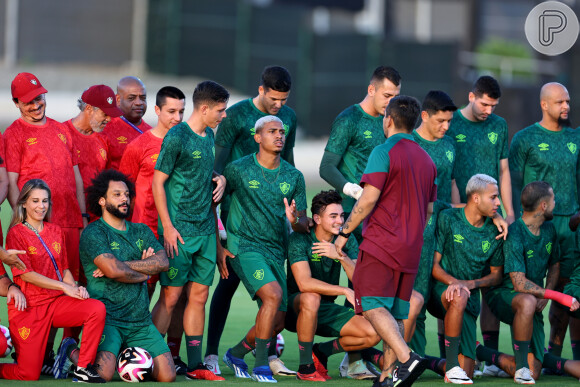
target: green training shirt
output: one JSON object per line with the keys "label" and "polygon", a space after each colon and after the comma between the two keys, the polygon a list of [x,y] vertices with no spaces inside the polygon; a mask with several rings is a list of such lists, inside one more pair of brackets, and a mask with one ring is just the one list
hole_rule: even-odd
{"label": "green training shirt", "polygon": [[505,120],[494,114],[489,115],[485,121],[479,122],[471,121],[464,117],[458,109],[454,114],[450,127],[446,135],[454,140],[456,153],[455,167],[455,177],[462,203],[466,203],[466,186],[469,179],[474,175],[480,173],[486,174],[497,180],[499,185],[500,160],[508,158],[508,128]]}
{"label": "green training shirt", "polygon": [[[376,146],[385,143],[385,138],[383,127],[383,116],[374,117],[368,114],[361,108],[358,103],[349,107],[339,114],[333,123],[330,135],[325,150],[343,157],[338,165],[338,169],[348,182],[359,184],[366,166],[371,152]],[[353,206],[356,200],[348,196],[343,194],[341,189],[338,189],[343,199],[342,205],[345,212],[351,212]]]}
{"label": "green training shirt", "polygon": [[426,140],[415,130],[413,130],[412,135],[415,140],[429,155],[435,164],[437,171],[437,199],[451,204],[451,183],[454,178],[455,152],[454,142],[450,137],[446,136],[440,139],[433,141]]}
{"label": "green training shirt", "polygon": [[[294,232],[290,235],[288,245],[288,255],[287,282],[288,294],[292,294],[300,292],[299,288],[292,272],[291,267],[294,263],[305,261],[309,263],[311,273],[311,277],[332,285],[339,285],[342,266],[339,260],[332,259],[312,253],[313,243],[319,242],[315,234],[314,228],[312,228],[310,233],[306,234]],[[358,255],[358,244],[355,238],[350,237],[343,251],[353,260],[356,260]],[[332,296],[322,295],[322,299],[333,302],[337,296]]]}
{"label": "green training shirt", "polygon": [[306,198],[304,177],[302,173],[285,161],[280,159],[280,166],[274,170],[263,168],[258,162],[254,153],[228,164],[223,174],[228,181],[227,190],[232,199],[226,227],[228,234],[227,245],[229,251],[235,254],[251,251],[263,254],[266,259],[270,259],[282,264],[286,258],[288,235],[284,201],[285,197],[290,205],[295,200],[297,212],[306,210]]}
{"label": "green training shirt", "polygon": [[163,249],[147,225],[139,223],[133,223],[126,221],[126,231],[119,231],[109,225],[101,218],[87,226],[80,237],[80,259],[88,282],[87,289],[91,297],[104,303],[106,307],[106,324],[127,327],[145,326],[151,324],[151,316],[149,310],[149,299],[146,281],[138,283],[124,283],[105,277],[95,278],[92,274],[97,268],[94,262],[95,258],[103,254],[111,254],[118,260],[122,262],[141,260],[143,251],[151,247],[156,252]]}
{"label": "green training shirt", "polygon": [[514,190],[513,200],[515,213],[519,214],[520,204],[520,193],[524,186],[533,181],[545,181],[552,185],[555,196],[556,205],[554,211],[554,215],[572,215],[579,209],[578,200],[578,185],[580,181],[579,155],[578,148],[580,144],[580,132],[571,128],[564,128],[559,132],[549,131],[536,123],[514,134],[511,145],[509,159],[510,168]]}
{"label": "green training shirt", "polygon": [[[215,233],[215,221],[212,209],[212,199],[213,186],[212,178],[215,152],[213,131],[209,128],[205,129],[205,136],[203,137],[195,133],[185,121],[170,129],[164,138],[156,164],[155,169],[169,175],[165,185],[169,215],[173,225],[182,236],[201,236]],[[162,223],[158,223],[159,235],[163,234]]]}
{"label": "green training shirt", "polygon": [[[484,271],[491,266],[495,267],[504,265],[504,258],[502,249],[503,239],[495,240],[498,231],[491,218],[486,218],[483,226],[475,227],[467,221],[463,208],[452,208],[441,212],[437,219],[436,242],[435,250],[442,254],[440,263],[442,268],[453,277],[460,280],[472,280],[482,278]],[[480,305],[480,300],[478,288],[471,291],[471,296],[466,309],[475,316],[479,315]]]}
{"label": "green training shirt", "polygon": [[501,286],[513,289],[513,284],[508,273],[515,272],[520,272],[525,273],[525,277],[539,286],[544,287],[544,280],[546,276],[548,267],[559,261],[559,246],[555,226],[549,221],[543,223],[540,229],[540,235],[535,235],[531,233],[521,217],[509,226],[507,240],[503,243],[503,248],[505,260],[504,271],[504,280]]}

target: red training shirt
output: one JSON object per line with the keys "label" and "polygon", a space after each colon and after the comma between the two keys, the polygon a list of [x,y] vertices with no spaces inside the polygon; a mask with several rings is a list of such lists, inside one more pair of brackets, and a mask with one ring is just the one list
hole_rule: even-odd
{"label": "red training shirt", "polygon": [[[134,128],[122,119],[122,117],[111,118],[113,119],[105,126],[103,133],[108,139],[109,145],[109,157],[110,167],[118,170],[122,156],[128,144],[141,134],[141,133]],[[153,128],[143,120],[142,120],[140,125],[136,125],[143,133]]]}

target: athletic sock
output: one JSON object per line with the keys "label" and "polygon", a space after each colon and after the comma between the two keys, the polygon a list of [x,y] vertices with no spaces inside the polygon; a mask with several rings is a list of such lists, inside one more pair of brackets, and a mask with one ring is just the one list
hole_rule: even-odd
{"label": "athletic sock", "polygon": [[549,369],[556,371],[564,372],[564,365],[568,359],[564,359],[560,357],[554,355],[548,352],[544,354],[544,360],[542,366]]}
{"label": "athletic sock", "polygon": [[445,353],[445,335],[440,333],[438,333],[438,341],[440,353],[440,358],[444,358],[446,357]]}
{"label": "athletic sock", "polygon": [[362,359],[362,356],[360,351],[350,351],[352,352],[348,352],[348,354],[349,360],[348,358],[349,364],[353,364],[352,363]]}
{"label": "athletic sock", "polygon": [[319,350],[320,343],[313,345],[313,355],[315,355],[318,359],[321,364],[326,368],[327,368],[328,361],[328,357],[323,353]]}
{"label": "athletic sock", "polygon": [[276,347],[277,343],[277,334],[270,339],[268,349],[268,357],[269,359],[272,355],[273,356],[277,357]]}
{"label": "athletic sock", "polygon": [[460,337],[452,337],[445,335],[445,357],[447,362],[446,369],[449,370],[456,366],[459,366],[458,356],[459,354],[459,347]]}
{"label": "athletic sock", "polygon": [[571,345],[573,356],[573,360],[580,360],[580,340],[571,340]]}
{"label": "athletic sock", "polygon": [[319,343],[318,346],[318,350],[324,355],[328,358],[330,356],[337,353],[344,352],[344,350],[340,344],[338,338],[327,342]]}
{"label": "athletic sock", "polygon": [[441,361],[443,359],[426,355],[423,357],[428,361],[427,368],[440,375],[443,376],[445,372],[446,371],[439,366],[439,365]]}
{"label": "athletic sock", "polygon": [[181,337],[169,337],[168,335],[167,340],[167,344],[170,350],[172,357],[178,357],[180,354],[181,341]]}
{"label": "athletic sock", "polygon": [[383,354],[383,352],[373,347],[360,350],[362,359],[366,361],[370,361],[372,363],[376,366],[379,367],[379,362],[380,358]]}
{"label": "athletic sock", "polygon": [[499,331],[484,331],[486,332],[482,332],[483,340],[483,345],[488,348],[496,350],[496,351],[499,350]]}
{"label": "athletic sock", "polygon": [[557,357],[560,357],[562,352],[562,345],[559,345],[549,341],[548,349],[548,353],[549,353]]}
{"label": "athletic sock", "polygon": [[530,342],[529,340],[525,341],[512,340],[515,358],[516,370],[523,368],[523,367],[530,368],[528,362],[527,358],[529,350]]}
{"label": "athletic sock", "polygon": [[245,336],[244,337],[238,344],[231,348],[231,355],[238,358],[243,358],[247,353],[251,352],[254,348],[247,340]]}
{"label": "athletic sock", "polygon": [[489,364],[493,364],[494,365],[499,366],[499,358],[501,354],[499,351],[489,348],[486,347],[482,345],[478,345],[476,349],[476,357],[481,361],[485,361]]}
{"label": "athletic sock", "polygon": [[256,345],[256,352],[255,367],[263,366],[267,366],[268,364],[268,347],[270,340],[271,339],[261,339],[257,338],[255,339]]}
{"label": "athletic sock", "polygon": [[186,335],[186,345],[188,361],[187,362],[189,369],[194,369],[198,364],[202,362],[202,355],[201,357],[202,349],[202,345],[203,335],[190,336]]}
{"label": "athletic sock", "polygon": [[299,347],[299,363],[300,365],[304,365],[313,363],[312,352],[313,343],[312,341],[308,342],[298,341]]}
{"label": "athletic sock", "polygon": [[316,370],[311,358],[311,363],[307,364],[300,364],[298,370],[299,373],[305,375],[311,374],[315,372]]}

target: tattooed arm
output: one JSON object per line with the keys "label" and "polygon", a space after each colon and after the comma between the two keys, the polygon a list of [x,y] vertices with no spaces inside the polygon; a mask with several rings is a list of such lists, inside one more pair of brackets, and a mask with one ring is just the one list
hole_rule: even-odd
{"label": "tattooed arm", "polygon": [[539,286],[533,282],[526,278],[525,273],[521,272],[510,272],[509,274],[515,291],[523,293],[527,293],[533,295],[538,298],[544,298],[545,289]]}
{"label": "tattooed arm", "polygon": [[164,250],[160,250],[151,255],[144,259],[132,261],[124,262],[129,268],[137,272],[142,273],[148,275],[154,275],[168,270],[169,266],[169,263],[166,252]]}
{"label": "tattooed arm", "polygon": [[94,260],[95,264],[107,278],[113,279],[119,282],[128,283],[136,283],[146,281],[149,275],[141,273],[130,268],[127,264],[116,259],[115,255],[108,253],[97,256]]}

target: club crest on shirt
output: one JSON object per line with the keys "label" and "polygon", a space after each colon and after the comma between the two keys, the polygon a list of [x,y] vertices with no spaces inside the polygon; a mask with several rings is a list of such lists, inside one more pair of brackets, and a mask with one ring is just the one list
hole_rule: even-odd
{"label": "club crest on shirt", "polygon": [[363,131],[364,138],[369,139],[373,138],[372,137],[372,132],[368,130],[367,129],[364,133]]}
{"label": "club crest on shirt", "polygon": [[547,246],[545,246],[548,253],[549,254],[551,254],[552,246],[552,242],[550,242],[545,245]]}
{"label": "club crest on shirt", "polygon": [[121,137],[117,137],[117,139],[120,145],[121,144],[127,144],[127,138],[123,136],[119,136]]}
{"label": "club crest on shirt", "polygon": [[99,343],[99,345],[103,343],[105,340],[105,335],[102,335],[101,339]]}
{"label": "club crest on shirt", "polygon": [[253,275],[254,278],[260,281],[263,280],[264,276],[264,270],[262,269],[257,269]]}
{"label": "club crest on shirt", "polygon": [[62,142],[66,144],[67,142],[66,136],[61,133],[59,133],[58,136]]}
{"label": "club crest on shirt", "polygon": [[446,156],[450,163],[452,163],[454,159],[454,155],[452,151],[448,150],[447,152],[446,150]]}
{"label": "club crest on shirt", "polygon": [[158,158],[158,154],[154,154],[150,156],[151,159],[153,163],[156,163]]}
{"label": "club crest on shirt", "polygon": [[106,160],[107,159],[107,155],[106,151],[102,148],[100,148],[99,151],[99,153],[103,160]]}
{"label": "club crest on shirt", "polygon": [[259,188],[260,183],[259,182],[255,180],[252,180],[248,182],[249,186],[249,188],[254,189],[259,189],[260,187]]}
{"label": "club crest on shirt", "polygon": [[484,253],[487,253],[491,246],[490,242],[486,241],[483,241],[482,244],[482,249]]}
{"label": "club crest on shirt", "polygon": [[38,144],[37,143],[37,138],[28,138],[26,141],[29,146],[32,145]]}
{"label": "club crest on shirt", "polygon": [[169,279],[173,280],[177,275],[178,271],[178,269],[174,267],[170,267],[168,271],[168,275]]}
{"label": "club crest on shirt", "polygon": [[467,141],[466,140],[467,136],[463,134],[460,134],[456,135],[456,140],[458,143],[461,142],[463,143]]}
{"label": "club crest on shirt", "polygon": [[58,253],[56,254],[60,254],[61,252],[61,244],[57,242],[53,242],[52,245],[53,249]]}
{"label": "club crest on shirt", "polygon": [[489,132],[491,133],[488,133],[488,137],[489,141],[493,144],[496,144],[498,137],[497,133],[493,132]]}
{"label": "club crest on shirt", "polygon": [[30,328],[24,326],[18,329],[18,330],[20,337],[24,340],[26,340],[29,336],[30,332]]}
{"label": "club crest on shirt", "polygon": [[142,239],[138,239],[136,242],[137,247],[142,251],[143,250],[144,242]]}
{"label": "club crest on shirt", "polygon": [[284,183],[280,183],[280,186],[279,184],[282,193],[285,195],[289,192],[290,188],[290,184],[286,182],[282,182]]}
{"label": "club crest on shirt", "polygon": [[33,246],[29,246],[28,249],[28,253],[31,254],[37,254],[37,249]]}
{"label": "club crest on shirt", "polygon": [[577,150],[577,147],[575,143],[573,143],[569,142],[568,144],[567,142],[567,146],[569,150],[572,154],[575,154]]}
{"label": "club crest on shirt", "polygon": [[197,150],[193,152],[192,151],[193,158],[196,159],[200,159],[201,157],[201,151]]}

